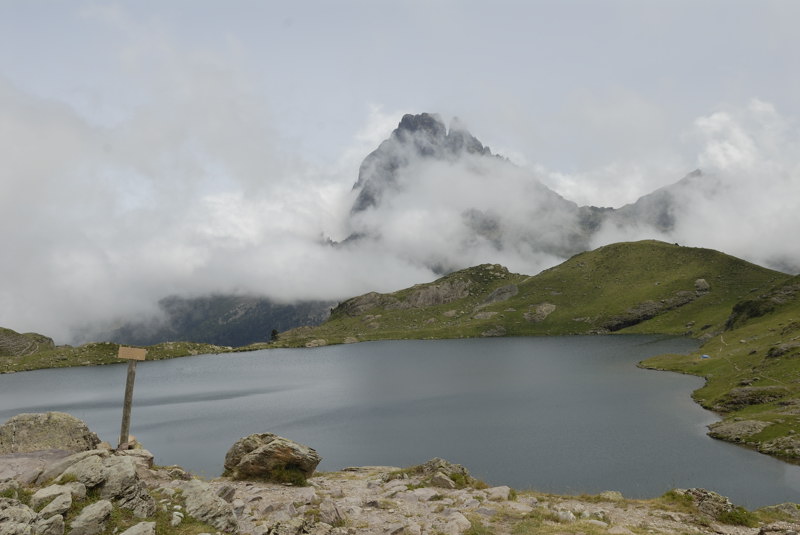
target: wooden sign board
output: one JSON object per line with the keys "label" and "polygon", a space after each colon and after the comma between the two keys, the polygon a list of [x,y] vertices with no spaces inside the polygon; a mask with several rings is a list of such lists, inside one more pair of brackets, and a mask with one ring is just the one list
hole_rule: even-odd
{"label": "wooden sign board", "polygon": [[145,359],[147,351],[146,349],[134,348],[130,347],[120,346],[119,349],[118,358],[125,359],[141,361]]}

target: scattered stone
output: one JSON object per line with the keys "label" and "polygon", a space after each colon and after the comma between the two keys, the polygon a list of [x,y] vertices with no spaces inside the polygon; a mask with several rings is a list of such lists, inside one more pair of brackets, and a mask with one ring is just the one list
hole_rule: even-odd
{"label": "scattered stone", "polygon": [[75,451],[92,450],[100,443],[99,437],[89,429],[84,422],[68,414],[60,412],[48,412],[46,413],[23,413],[13,417],[0,426],[0,454],[27,452],[55,449]]}
{"label": "scattered stone", "polygon": [[65,531],[64,517],[59,514],[58,515],[54,515],[47,518],[40,518],[34,523],[33,532],[36,535],[63,535]]}
{"label": "scattered stone", "polygon": [[345,524],[345,518],[334,501],[330,500],[324,500],[320,505],[320,520],[323,522],[335,527],[341,526]]}
{"label": "scattered stone", "polygon": [[555,515],[558,521],[562,523],[574,523],[577,519],[574,513],[570,511],[555,511]]}
{"label": "scattered stone", "polygon": [[456,489],[456,483],[446,475],[441,472],[438,472],[431,477],[430,483],[432,486],[437,487],[448,489]]}
{"label": "scattered stone", "polygon": [[171,526],[176,527],[181,524],[183,520],[183,516],[180,512],[176,511],[175,510],[172,514],[171,518],[170,523]]}
{"label": "scattered stone", "polygon": [[67,492],[58,495],[47,505],[39,512],[40,516],[44,518],[48,518],[55,515],[63,515],[70,509],[73,503],[71,493]]}
{"label": "scattered stone", "polygon": [[710,286],[708,282],[703,278],[699,278],[694,282],[695,290],[698,295],[706,293],[710,290]]}
{"label": "scattered stone", "polygon": [[155,535],[156,531],[156,522],[141,522],[124,531],[119,535]]}
{"label": "scattered stone", "polygon": [[458,535],[468,530],[471,526],[471,522],[462,514],[458,512],[454,512],[449,518],[444,530],[444,533],[448,535]]}
{"label": "scattered stone", "polygon": [[106,500],[101,500],[85,507],[77,517],[73,519],[70,525],[71,526],[70,535],[98,535],[104,531],[106,523],[110,516],[113,509],[112,501]]}
{"label": "scattered stone", "polygon": [[621,526],[614,526],[609,528],[607,532],[610,535],[636,535],[631,530],[625,527]]}
{"label": "scattered stone", "polygon": [[499,486],[486,489],[487,497],[490,500],[497,501],[501,501],[508,500],[511,492],[511,488],[507,486]]}
{"label": "scattered stone", "polygon": [[624,498],[623,494],[618,491],[614,491],[608,490],[610,491],[605,491],[601,492],[598,496],[602,499],[608,501],[614,502],[623,500]]}

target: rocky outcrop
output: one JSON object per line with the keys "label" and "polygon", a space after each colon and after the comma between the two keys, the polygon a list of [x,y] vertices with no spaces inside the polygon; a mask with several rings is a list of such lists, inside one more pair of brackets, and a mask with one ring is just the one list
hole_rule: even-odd
{"label": "rocky outcrop", "polygon": [[[309,447],[270,433],[248,435],[238,440],[227,452],[224,463],[225,473],[234,479],[263,479],[281,482],[302,482],[313,474],[321,459],[315,450]],[[294,480],[299,476],[299,481]]]}
{"label": "rocky outcrop", "polygon": [[707,286],[701,291],[695,282],[695,291],[682,290],[676,292],[671,296],[658,301],[648,300],[640,303],[628,309],[622,314],[612,316],[603,322],[601,329],[612,332],[620,330],[640,323],[653,318],[663,313],[683,306],[708,293],[709,287]]}
{"label": "rocky outcrop", "polygon": [[711,437],[738,443],[746,442],[749,437],[762,431],[771,425],[772,422],[755,420],[725,420],[727,421],[716,422],[709,425],[709,434]]}
{"label": "rocky outcrop", "polygon": [[534,305],[531,305],[530,309],[523,314],[523,316],[528,322],[537,323],[545,320],[550,314],[556,310],[556,305],[545,302]]}
{"label": "rocky outcrop", "polygon": [[218,496],[209,484],[196,480],[177,483],[176,487],[182,491],[187,513],[192,516],[209,524],[225,532],[232,532],[237,528],[237,522],[232,505]]}
{"label": "rocky outcrop", "polygon": [[747,406],[768,403],[778,400],[786,396],[790,393],[786,387],[780,386],[743,386],[733,388],[714,405],[713,409],[718,412],[729,412],[743,408]]}
{"label": "rocky outcrop", "polygon": [[491,151],[476,138],[472,136],[457,118],[452,121],[449,132],[438,114],[421,113],[417,115],[407,114],[403,116],[398,126],[387,139],[380,144],[378,148],[367,156],[361,164],[357,181],[352,188],[359,193],[350,212],[356,213],[378,205],[381,201],[385,190],[397,188],[397,171],[420,159],[439,160],[453,160],[464,154],[491,156]]}
{"label": "rocky outcrop", "polygon": [[519,293],[519,288],[514,284],[504,286],[500,287],[491,292],[478,306],[478,308],[484,307],[496,303],[505,301],[515,296]]}
{"label": "rocky outcrop", "polygon": [[54,349],[55,345],[52,339],[43,335],[36,333],[28,333],[22,334],[12,330],[0,327],[0,356],[13,356],[17,357],[29,355],[43,351]]}
{"label": "rocky outcrop", "polygon": [[90,431],[84,422],[66,413],[54,412],[46,413],[26,413],[15,416],[8,420],[0,429],[0,454],[28,452],[53,449],[76,451],[90,450],[95,448],[101,441],[96,434]]}
{"label": "rocky outcrop", "polygon": [[727,498],[715,492],[700,488],[693,488],[689,489],[675,489],[673,492],[677,495],[689,498],[700,513],[708,516],[714,519],[719,519],[723,514],[732,512],[735,508],[734,504]]}
{"label": "rocky outcrop", "polygon": [[342,314],[349,316],[360,316],[371,310],[378,308],[389,310],[405,310],[415,308],[422,308],[449,303],[468,296],[472,281],[461,279],[441,280],[436,283],[415,286],[401,299],[393,295],[389,295],[372,292],[350,299],[338,305],[331,313],[333,317]]}
{"label": "rocky outcrop", "polygon": [[438,283],[424,285],[413,288],[405,298],[399,302],[390,304],[385,307],[388,309],[400,309],[421,308],[449,303],[468,296],[471,284],[469,280],[456,279],[451,280],[445,280]]}

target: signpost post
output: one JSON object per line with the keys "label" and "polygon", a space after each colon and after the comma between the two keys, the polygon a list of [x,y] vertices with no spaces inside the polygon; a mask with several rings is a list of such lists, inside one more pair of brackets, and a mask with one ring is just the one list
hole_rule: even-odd
{"label": "signpost post", "polygon": [[128,443],[130,428],[130,418],[135,377],[136,365],[137,361],[145,360],[147,350],[136,348],[119,346],[118,358],[129,360],[128,367],[121,428],[119,443],[118,448]]}

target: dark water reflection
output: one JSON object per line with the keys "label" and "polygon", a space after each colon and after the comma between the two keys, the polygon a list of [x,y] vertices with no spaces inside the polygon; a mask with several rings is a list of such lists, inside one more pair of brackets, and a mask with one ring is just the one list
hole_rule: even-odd
{"label": "dark water reflection", "polygon": [[[636,369],[635,362],[658,353],[687,351],[695,347],[692,340],[638,336],[377,342],[303,350],[276,350],[139,363],[131,430],[156,456],[159,464],[180,464],[200,474],[219,475],[226,450],[238,437],[257,432],[273,432],[315,447],[324,458],[320,470],[372,464],[407,466],[438,456],[466,465],[475,475],[491,483],[563,493],[595,493],[613,488],[630,497],[653,497],[673,487],[698,486],[713,489],[749,507],[800,499],[800,468],[706,437],[705,426],[716,418],[693,403],[688,394],[703,383],[699,378]],[[47,370],[0,376],[0,420],[21,412],[66,411],[83,419],[104,439],[114,443],[118,435],[126,366]]]}

